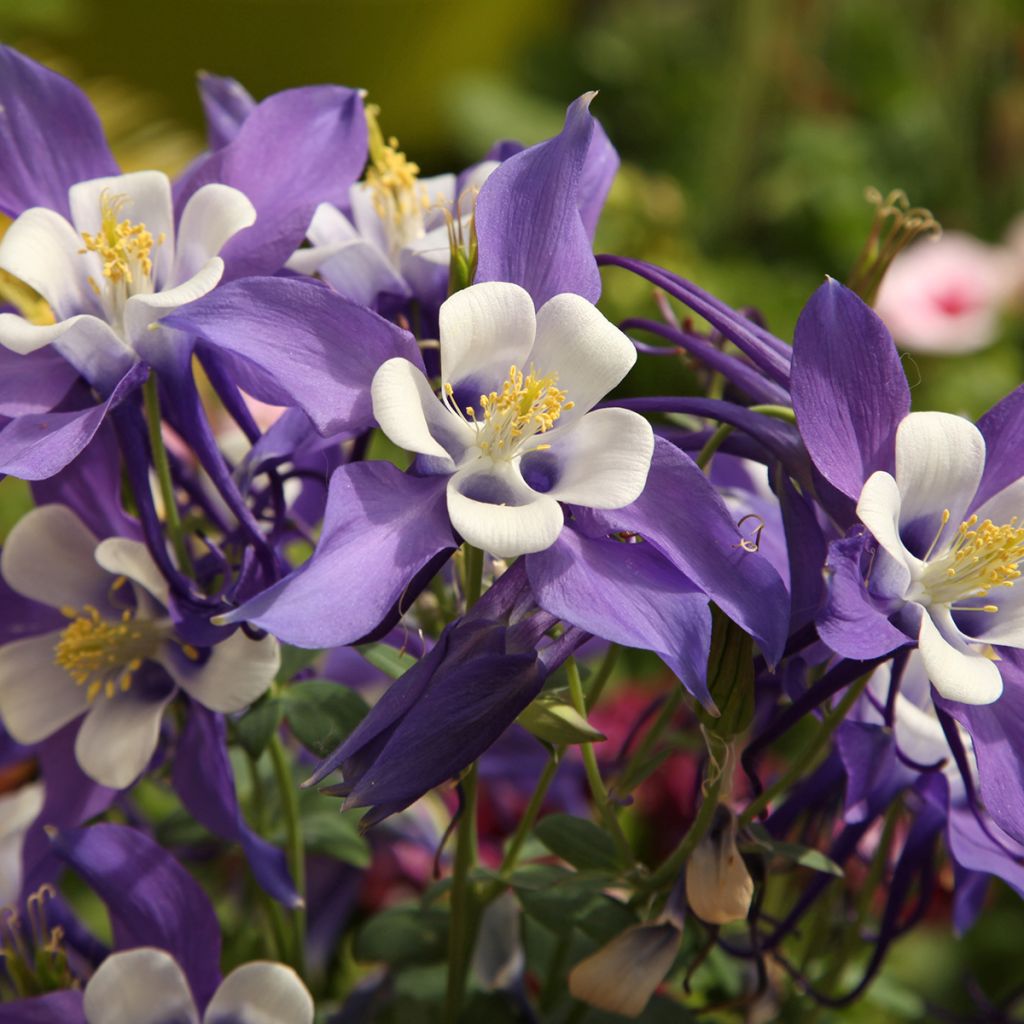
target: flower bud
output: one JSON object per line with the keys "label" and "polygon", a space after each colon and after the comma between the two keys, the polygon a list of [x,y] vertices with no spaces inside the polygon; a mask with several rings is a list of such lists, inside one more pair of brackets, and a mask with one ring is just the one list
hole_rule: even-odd
{"label": "flower bud", "polygon": [[753,893],[753,882],[736,844],[736,822],[731,812],[723,805],[718,805],[711,827],[690,858],[686,870],[686,897],[691,908],[698,917],[707,923],[718,925],[745,919],[749,911]]}

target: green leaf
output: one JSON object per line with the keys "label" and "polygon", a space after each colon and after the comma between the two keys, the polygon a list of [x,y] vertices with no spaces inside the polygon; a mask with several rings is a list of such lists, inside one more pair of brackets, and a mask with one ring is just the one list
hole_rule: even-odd
{"label": "green leaf", "polygon": [[302,818],[302,829],[306,848],[359,868],[368,868],[372,860],[372,852],[368,842],[358,829],[358,815],[341,812],[336,806]]}
{"label": "green leaf", "polygon": [[277,682],[288,683],[297,673],[310,666],[322,652],[317,649],[308,649],[296,647],[286,644],[281,644],[281,663],[276,678]]}
{"label": "green leaf", "polygon": [[560,693],[542,693],[517,717],[517,722],[539,739],[555,745],[574,744],[603,741],[606,737],[587,722]]}
{"label": "green leaf", "polygon": [[565,814],[551,814],[541,819],[534,828],[537,838],[553,853],[582,871],[589,870],[616,872],[619,866],[613,841],[603,830],[593,823],[584,819]]}
{"label": "green leaf", "polygon": [[361,646],[357,648],[358,652],[372,665],[393,679],[397,679],[417,663],[417,659],[410,654],[401,652],[386,644],[380,643],[374,643]]}
{"label": "green leaf", "polygon": [[240,718],[232,724],[235,737],[249,756],[256,760],[261,755],[281,721],[283,710],[280,699],[265,695]]}
{"label": "green leaf", "polygon": [[716,607],[712,605],[712,635],[708,661],[707,681],[711,695],[720,713],[717,718],[700,708],[699,715],[704,724],[724,739],[728,739],[744,731],[750,724],[754,711],[753,639]]}
{"label": "green leaf", "polygon": [[292,685],[283,693],[284,714],[294,735],[307,749],[318,757],[324,757],[334,749],[352,732],[369,710],[365,701],[355,692],[340,684],[327,680],[309,680]]}
{"label": "green leaf", "polygon": [[448,911],[438,907],[423,908],[417,905],[388,908],[376,914],[357,932],[353,951],[355,959],[360,961],[385,962],[393,965],[424,964],[443,960],[447,953]]}
{"label": "green leaf", "polygon": [[746,831],[751,835],[752,839],[740,843],[741,851],[770,856],[776,856],[812,870],[840,877],[844,876],[843,868],[819,850],[801,845],[777,840],[761,825],[754,823],[746,827]]}

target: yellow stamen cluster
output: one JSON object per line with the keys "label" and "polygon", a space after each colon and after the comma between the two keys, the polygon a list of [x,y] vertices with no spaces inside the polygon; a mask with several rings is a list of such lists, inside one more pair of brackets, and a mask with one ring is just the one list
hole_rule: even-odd
{"label": "yellow stamen cluster", "polygon": [[[538,378],[532,367],[526,375],[513,364],[500,392],[496,391],[481,396],[479,401],[482,417],[478,419],[476,409],[471,406],[465,408],[464,418],[477,428],[479,448],[488,456],[509,458],[520,453],[520,444],[530,437],[550,430],[563,412],[574,407],[574,403],[567,400],[567,392],[557,387],[557,372]],[[444,384],[446,403],[454,409],[452,385]],[[545,450],[549,445],[537,445],[532,450]]]}
{"label": "yellow stamen cluster", "polygon": [[[106,189],[101,195],[101,227],[98,233],[81,232],[85,247],[81,253],[94,252],[98,254],[103,264],[102,275],[111,282],[129,287],[138,284],[141,278],[148,279],[152,273],[152,248],[164,242],[163,233],[155,240],[145,225],[120,216],[129,200],[125,195],[111,195]],[[97,291],[95,282],[90,282]]]}
{"label": "yellow stamen cluster", "polygon": [[80,612],[71,606],[61,610],[72,621],[61,633],[54,651],[54,662],[66,670],[77,685],[88,686],[87,698],[91,703],[102,692],[109,698],[130,688],[134,673],[138,671],[145,659],[154,655],[161,639],[160,631],[154,623],[136,619],[130,610],[125,609],[117,620],[104,619],[93,605],[85,605]]}
{"label": "yellow stamen cluster", "polygon": [[27,927],[14,907],[3,907],[0,915],[0,1002],[6,1002],[8,998],[18,999],[75,987],[76,982],[68,967],[67,956],[63,943],[65,930],[59,925],[49,926],[47,919],[46,902],[55,898],[56,890],[48,883],[25,898]]}
{"label": "yellow stamen cluster", "polygon": [[370,166],[367,171],[365,180],[371,191],[375,210],[380,217],[395,228],[402,229],[411,221],[420,222],[423,213],[430,207],[430,200],[425,189],[419,186],[420,167],[401,151],[396,136],[384,138],[377,120],[379,108],[371,104],[366,111],[369,134]]}
{"label": "yellow stamen cluster", "polygon": [[[997,527],[990,519],[979,522],[978,515],[972,515],[958,526],[956,533],[946,552],[928,567],[926,575],[929,590],[935,600],[950,600],[986,596],[995,587],[1010,587],[1022,575],[1018,565],[1024,558],[1024,526],[1018,526],[1018,517],[1014,517],[1006,524]],[[996,611],[998,606],[990,605],[975,610]]]}

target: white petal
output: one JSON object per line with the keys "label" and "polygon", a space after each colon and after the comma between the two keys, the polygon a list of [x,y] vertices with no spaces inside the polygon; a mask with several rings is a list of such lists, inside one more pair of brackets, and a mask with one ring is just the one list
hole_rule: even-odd
{"label": "white petal", "polygon": [[[441,266],[447,267],[450,261],[451,250],[447,223],[442,223],[406,245],[402,250],[401,261],[403,271],[411,262],[414,267],[416,261],[426,262],[432,269]],[[470,218],[464,218],[466,231],[468,232]]]}
{"label": "white petal", "polygon": [[947,609],[936,607],[927,610],[922,617],[918,643],[928,676],[936,690],[947,699],[973,705],[990,704],[1000,697],[1003,687],[1001,676],[995,663],[971,648],[957,630]]}
{"label": "white petal", "polygon": [[85,687],[76,685],[66,671],[55,663],[54,654],[60,635],[60,630],[14,641],[0,648],[0,717],[9,734],[19,743],[33,744],[49,736],[84,712],[88,706]]}
{"label": "white petal", "polygon": [[426,215],[428,221],[439,217],[443,221],[442,211],[451,209],[455,198],[455,191],[457,180],[456,174],[444,173],[436,176],[418,178],[418,184],[421,194],[425,194],[429,205]]}
{"label": "white petal", "polygon": [[58,321],[79,313],[98,311],[98,307],[87,284],[87,264],[81,253],[85,243],[67,220],[52,210],[33,207],[21,214],[10,226],[0,242],[0,267],[30,286],[48,302]]}
{"label": "white petal", "polygon": [[[557,429],[536,437],[541,443],[550,439],[553,448],[549,454],[558,460],[560,472],[554,485],[544,493],[559,501],[600,509],[622,508],[638,499],[645,486],[653,452],[654,437],[651,425],[641,416],[629,410],[610,408],[591,412],[562,433]],[[548,452],[525,456],[521,470],[527,480],[531,479],[527,464],[530,460],[546,457]]]}
{"label": "white petal", "polygon": [[167,1024],[170,1020],[176,1024],[199,1024],[199,1019],[185,975],[175,960],[166,951],[144,947],[109,955],[101,964],[86,986],[84,994],[84,1012],[88,1024]]}
{"label": "white petal", "polygon": [[[102,198],[104,191],[111,197],[124,196],[127,200],[119,214],[119,219],[127,219],[136,224],[143,224],[155,240],[151,255],[153,266],[153,279],[159,285],[169,280],[174,250],[174,225],[171,187],[168,177],[160,171],[141,171],[122,175],[94,179],[73,185],[69,190],[69,200],[72,222],[77,232],[95,234],[101,230]],[[165,238],[161,244],[155,244],[162,234]]]}
{"label": "white petal", "polygon": [[58,609],[68,606],[80,609],[88,603],[102,610],[108,606],[107,595],[113,579],[96,564],[94,554],[98,541],[67,506],[52,504],[31,509],[12,529],[0,555],[0,572],[10,587],[24,596]]}
{"label": "white petal", "polygon": [[114,789],[126,789],[142,774],[156,749],[164,709],[174,696],[177,689],[168,682],[166,686],[147,686],[144,679],[137,678],[133,682],[132,688],[111,698],[101,695],[95,699],[78,732],[75,745],[76,758],[83,771],[96,782]]}
{"label": "white petal", "polygon": [[567,293],[554,296],[537,313],[537,340],[528,359],[539,374],[558,373],[558,387],[567,392],[567,398],[576,406],[562,416],[566,422],[579,418],[589,410],[622,380],[636,361],[636,349],[626,335],[604,317],[595,306],[580,296]]}
{"label": "white petal", "polygon": [[334,205],[326,202],[318,204],[306,234],[313,247],[329,246],[359,238],[359,234],[352,222]]}
{"label": "white petal", "polygon": [[485,393],[499,387],[513,364],[523,370],[534,343],[537,321],[532,300],[527,292],[517,285],[503,282],[489,282],[472,286],[454,294],[441,305],[439,315],[442,380],[457,385],[465,381]]}
{"label": "white petal", "polygon": [[371,390],[374,416],[385,435],[394,443],[405,450],[446,460],[452,468],[475,438],[475,430],[446,408],[435,395],[422,372],[405,358],[395,357],[384,362],[374,375]]}
{"label": "white petal", "polygon": [[954,530],[962,521],[978,487],[985,461],[985,442],[979,430],[969,421],[961,417],[939,412],[910,413],[902,420],[897,430],[895,446],[895,477],[902,499],[899,523],[903,526],[923,517],[937,517],[947,508],[950,513],[950,530]]}
{"label": "white petal", "polygon": [[877,471],[870,476],[863,486],[856,510],[858,516],[884,550],[891,556],[893,561],[907,570],[903,589],[909,586],[911,575],[919,571],[921,562],[907,551],[899,535],[898,525],[900,521],[901,494],[894,478],[885,472]]}
{"label": "white petal", "polygon": [[[385,293],[406,297],[411,294],[406,283],[382,253],[370,243],[358,238],[335,246],[301,250],[288,263],[289,268],[308,273],[319,272],[321,278],[344,297],[360,305],[371,306],[380,294]],[[318,254],[318,259],[304,258],[305,253]]]}
{"label": "white petal", "polygon": [[975,621],[981,622],[981,628],[970,638],[986,644],[993,644],[1024,649],[1024,585],[1018,581],[1013,587],[1001,587],[991,590],[984,600],[997,606],[998,613],[981,613]]}
{"label": "white petal", "polygon": [[182,282],[196,275],[212,257],[219,255],[224,245],[239,232],[251,226],[256,221],[256,211],[250,200],[239,190],[220,183],[211,183],[200,188],[188,199],[179,223],[171,283]]}
{"label": "white petal", "polygon": [[972,510],[983,521],[989,518],[996,526],[1007,525],[1015,516],[1018,526],[1024,525],[1024,475],[1016,481],[994,495],[977,508]]}
{"label": "white petal", "polygon": [[211,710],[223,713],[234,713],[256,701],[269,687],[280,666],[280,649],[277,640],[270,635],[253,641],[239,629],[225,641],[215,646],[205,664],[194,666],[176,652],[165,654],[159,659],[177,684],[193,698]]}
{"label": "white petal", "polygon": [[353,222],[359,234],[383,253],[387,254],[389,250],[389,243],[385,225],[375,207],[372,189],[362,183],[356,183],[349,190],[349,201]]}
{"label": "white petal", "polygon": [[454,528],[469,544],[498,557],[507,558],[547,549],[557,539],[564,523],[564,515],[557,501],[528,487],[510,463],[492,463],[482,459],[453,475],[447,486],[447,507]]}
{"label": "white petal", "polygon": [[179,307],[206,295],[219,283],[224,271],[224,261],[218,257],[213,257],[192,277],[170,289],[155,293],[134,295],[126,302],[124,315],[125,333],[129,341],[136,347],[146,342],[145,333],[149,326]]}
{"label": "white petal", "polygon": [[97,564],[114,577],[123,576],[140,585],[165,608],[169,607],[170,597],[168,584],[146,547],[143,543],[120,537],[112,537],[104,540],[95,548],[94,557]]}
{"label": "white petal", "polygon": [[43,806],[45,795],[45,788],[43,782],[37,781],[22,785],[12,792],[0,795],[0,907],[17,903],[22,883],[22,856],[25,834],[29,826],[35,821]]}
{"label": "white petal", "polygon": [[231,972],[219,986],[204,1015],[204,1024],[312,1024],[314,1017],[314,1003],[305,985],[293,969],[282,964],[263,961],[245,963]]}

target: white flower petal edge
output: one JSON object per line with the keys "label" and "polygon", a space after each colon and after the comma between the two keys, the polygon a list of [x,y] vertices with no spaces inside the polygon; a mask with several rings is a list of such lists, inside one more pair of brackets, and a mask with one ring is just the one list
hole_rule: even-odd
{"label": "white flower petal edge", "polygon": [[918,644],[929,677],[936,690],[947,699],[971,705],[989,704],[999,699],[1003,689],[1002,678],[995,663],[970,647],[963,639],[952,620],[949,611],[943,608],[927,609],[922,616]]}
{"label": "white flower petal edge", "polygon": [[856,510],[858,517],[882,547],[906,572],[903,588],[909,585],[912,574],[920,568],[921,562],[907,551],[900,537],[898,525],[901,518],[901,494],[894,477],[882,471],[877,471],[870,476],[863,486]]}
{"label": "white flower petal edge", "polygon": [[158,694],[149,694],[137,679],[131,689],[112,698],[100,697],[93,702],[78,731],[75,744],[76,760],[89,777],[103,785],[116,789],[126,789],[144,772],[156,749],[164,710],[175,695],[176,689],[169,680]]}
{"label": "white flower petal edge", "polygon": [[0,555],[0,573],[9,586],[23,596],[58,609],[70,606],[80,608],[89,603],[101,609],[106,606],[111,579],[93,558],[98,541],[76,515],[65,505],[52,504],[37,507],[21,518],[10,533]]}
{"label": "white flower petal edge", "polygon": [[84,992],[84,1012],[88,1024],[165,1024],[168,1020],[180,1024],[199,1024],[199,1017],[186,979],[176,960],[163,950],[145,947],[109,955],[89,980]]}
{"label": "white flower petal edge", "polygon": [[314,1017],[314,1003],[305,985],[293,969],[278,963],[257,961],[244,964],[233,970],[219,986],[204,1015],[204,1024],[312,1024]]}
{"label": "white flower petal edge", "polygon": [[474,441],[475,434],[472,428],[455,417],[441,404],[423,373],[408,360],[397,357],[385,361],[375,374],[371,386],[373,412],[378,424],[390,440],[408,451],[445,460],[454,471],[455,462]]}
{"label": "white flower petal edge", "polygon": [[[501,282],[487,282],[456,292],[440,307],[439,330],[441,341],[441,381],[457,386],[464,381],[472,381],[482,394],[489,391],[505,379],[512,364],[523,370],[528,369],[528,357],[534,346],[537,324],[533,302],[526,290],[517,285]],[[543,374],[559,367],[544,366],[537,369]]]}
{"label": "white flower petal edge", "polygon": [[220,281],[224,272],[224,263],[220,257],[213,257],[191,278],[171,288],[152,293],[135,295],[128,299],[125,305],[124,316],[125,333],[129,341],[137,348],[147,343],[146,331],[150,326],[182,305],[200,298],[210,292]]}
{"label": "white flower petal edge", "polygon": [[964,518],[977,489],[985,463],[985,444],[981,433],[973,423],[961,417],[939,412],[922,412],[908,414],[898,426],[895,444],[895,478],[902,501],[899,520],[901,527],[923,517],[938,519],[944,509],[949,509],[951,529],[955,529]]}
{"label": "white flower petal edge", "polygon": [[581,418],[625,377],[637,360],[636,349],[624,333],[608,321],[594,305],[578,295],[567,293],[553,296],[537,313],[536,340],[527,362],[536,366],[538,373],[543,374],[558,371],[558,388],[566,391],[574,406],[562,414],[561,422],[570,423]]}
{"label": "white flower petal edge", "polygon": [[534,491],[526,485],[515,466],[507,462],[483,466],[473,463],[450,478],[447,489],[447,507],[454,529],[470,544],[498,557],[511,557],[543,550],[555,542],[564,524],[564,513],[555,498]]}
{"label": "white flower petal edge", "polygon": [[191,697],[211,710],[222,713],[234,713],[249,705],[266,691],[280,667],[280,645],[274,637],[268,635],[259,640],[251,640],[243,631],[239,630],[211,650],[208,660],[202,665],[191,664],[167,643],[160,662],[178,685]]}
{"label": "white flower petal edge", "polygon": [[124,576],[138,584],[165,608],[169,606],[170,594],[168,585],[145,545],[140,542],[121,537],[111,537],[103,540],[96,546],[93,554],[94,562],[106,572],[114,576]]}
{"label": "white flower petal edge", "polygon": [[[654,446],[653,428],[643,417],[629,410],[610,408],[591,412],[558,436],[561,428],[557,427],[542,437],[552,446],[550,454],[558,459],[564,470],[546,494],[559,501],[600,509],[617,509],[630,504],[640,496],[646,483]],[[525,456],[524,465],[531,459],[545,457],[546,452]]]}
{"label": "white flower petal edge", "polygon": [[50,306],[59,321],[77,312],[90,311],[99,312],[99,308],[87,286],[81,271],[82,240],[65,218],[52,210],[44,208],[31,208],[16,219],[0,241],[0,268],[27,284],[42,296]]}
{"label": "white flower petal edge", "polygon": [[256,220],[256,210],[250,200],[241,191],[219,183],[211,183],[202,187],[191,196],[182,212],[174,256],[173,282],[180,283],[194,277],[213,257],[218,256],[225,244],[241,231],[253,225]]}
{"label": "white flower petal edge", "polygon": [[88,710],[89,706],[85,688],[75,685],[68,673],[54,662],[54,652],[61,634],[56,631],[13,641],[0,648],[0,719],[11,736],[19,743],[32,744],[46,738]]}
{"label": "white flower petal edge", "polygon": [[24,784],[12,792],[0,795],[0,906],[16,905],[22,885],[22,853],[25,835],[30,825],[35,821],[42,809],[45,797],[45,787],[41,781]]}

